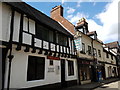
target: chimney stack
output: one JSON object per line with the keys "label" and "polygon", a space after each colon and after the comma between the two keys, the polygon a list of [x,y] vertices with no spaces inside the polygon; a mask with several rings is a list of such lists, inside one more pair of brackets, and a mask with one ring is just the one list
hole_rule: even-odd
{"label": "chimney stack", "polygon": [[74,32],[74,25],[66,19],[63,17],[63,8],[60,4],[59,6],[57,6],[53,8],[52,7],[51,14],[51,18],[60,23],[66,30],[70,31],[71,34],[74,34],[75,30]]}
{"label": "chimney stack", "polygon": [[82,25],[84,25],[86,23],[87,24],[86,20],[84,19],[86,18],[81,18],[77,24],[77,26]]}
{"label": "chimney stack", "polygon": [[53,19],[58,16],[62,16],[63,18],[63,8],[60,4],[59,6],[57,6],[53,8],[52,7],[51,14],[51,18],[53,18]]}

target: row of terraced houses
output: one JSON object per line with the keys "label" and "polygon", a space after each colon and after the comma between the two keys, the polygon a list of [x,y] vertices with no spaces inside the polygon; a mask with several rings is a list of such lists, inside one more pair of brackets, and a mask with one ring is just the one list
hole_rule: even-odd
{"label": "row of terraced houses", "polygon": [[[32,7],[24,2],[0,2],[0,33],[1,31],[0,40],[0,49],[2,49],[2,90],[11,88],[22,89],[38,88],[45,87],[50,88],[57,87],[55,88],[62,87],[66,87],[79,84],[84,84],[98,81],[99,79],[102,80],[118,77],[120,76],[120,47],[118,42],[107,43],[105,44],[97,38],[97,31],[89,32],[88,24],[84,18],[79,20],[76,26],[71,23],[63,17],[63,6],[57,6],[51,9],[51,18],[41,12]],[[99,77],[98,72],[101,72],[101,77]]]}

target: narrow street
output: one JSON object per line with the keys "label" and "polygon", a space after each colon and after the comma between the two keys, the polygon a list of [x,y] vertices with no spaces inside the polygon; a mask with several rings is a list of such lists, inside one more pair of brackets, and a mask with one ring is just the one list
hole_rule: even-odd
{"label": "narrow street", "polygon": [[104,90],[102,89],[107,90],[120,90],[120,81],[115,81],[117,82],[114,82],[107,84],[101,86],[93,90]]}

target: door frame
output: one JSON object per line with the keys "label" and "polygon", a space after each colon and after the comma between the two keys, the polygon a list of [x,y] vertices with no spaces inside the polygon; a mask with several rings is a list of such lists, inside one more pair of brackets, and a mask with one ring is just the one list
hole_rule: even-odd
{"label": "door frame", "polygon": [[65,76],[66,78],[66,73],[65,70],[66,72],[65,68],[66,70],[65,66],[66,64],[65,63],[65,59],[61,59],[61,87],[67,87],[67,84]]}

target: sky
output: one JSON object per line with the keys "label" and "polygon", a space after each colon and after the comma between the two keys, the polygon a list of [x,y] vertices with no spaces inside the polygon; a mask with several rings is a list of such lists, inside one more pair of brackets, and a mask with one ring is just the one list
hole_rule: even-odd
{"label": "sky", "polygon": [[50,12],[54,6],[62,5],[64,9],[64,18],[65,18],[75,25],[82,17],[84,17],[88,23],[88,27],[89,31],[96,31],[98,36],[98,39],[102,40],[105,43],[113,42],[114,41],[118,41],[118,0],[103,0],[105,1],[100,0],[97,2],[95,0],[90,2],[91,1],[76,0],[73,2],[69,2],[64,0],[57,2],[47,2],[35,1],[27,2],[24,0],[25,2],[50,17]]}

